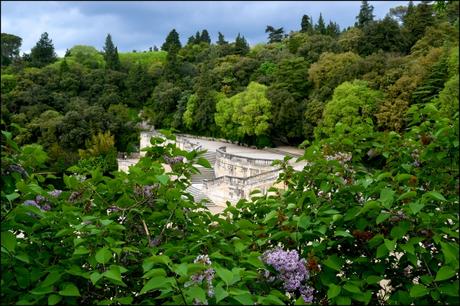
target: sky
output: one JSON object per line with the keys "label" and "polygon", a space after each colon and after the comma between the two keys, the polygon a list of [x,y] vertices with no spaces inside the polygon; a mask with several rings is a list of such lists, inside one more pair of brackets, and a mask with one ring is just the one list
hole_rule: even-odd
{"label": "sky", "polygon": [[[154,46],[161,46],[169,32],[174,28],[179,33],[182,44],[186,43],[188,37],[203,29],[207,29],[214,43],[220,30],[228,41],[233,42],[238,33],[242,34],[251,45],[267,42],[266,26],[270,25],[276,28],[283,27],[286,33],[299,30],[302,16],[307,13],[316,22],[321,12],[326,24],[331,20],[338,23],[342,29],[353,25],[361,4],[361,1],[16,1],[1,1],[1,32],[17,35],[23,39],[21,52],[28,53],[38,40],[43,32],[47,32],[52,40],[57,54],[63,56],[66,50],[75,45],[91,45],[102,51],[106,35],[110,33],[115,44],[120,52],[142,51]],[[374,14],[378,20],[383,18],[391,8],[400,5],[407,5],[407,1],[368,1],[374,8]]]}

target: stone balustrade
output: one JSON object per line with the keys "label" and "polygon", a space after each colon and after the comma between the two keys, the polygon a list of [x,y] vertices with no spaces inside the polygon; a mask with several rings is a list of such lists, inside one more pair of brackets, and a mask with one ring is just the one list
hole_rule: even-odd
{"label": "stone balustrade", "polygon": [[275,169],[275,166],[271,166],[274,160],[270,159],[264,159],[247,157],[234,154],[226,152],[226,147],[221,147],[216,150],[216,159],[215,168],[216,177],[226,176],[241,177],[248,177],[252,176]]}

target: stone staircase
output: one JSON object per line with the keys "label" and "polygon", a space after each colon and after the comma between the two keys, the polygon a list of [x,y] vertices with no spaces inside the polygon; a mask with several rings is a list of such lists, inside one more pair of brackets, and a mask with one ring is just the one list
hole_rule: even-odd
{"label": "stone staircase", "polygon": [[209,197],[204,194],[200,189],[192,185],[185,190],[188,192],[192,195],[195,201],[195,202],[199,202],[204,199],[208,201],[208,203],[206,203],[206,207],[211,208],[216,206]]}
{"label": "stone staircase", "polygon": [[214,169],[210,169],[198,166],[197,169],[201,172],[192,175],[191,178],[192,184],[202,183],[204,179],[208,180],[212,180],[215,179],[215,174]]}
{"label": "stone staircase", "polygon": [[300,154],[294,153],[286,151],[281,149],[275,148],[266,148],[263,150],[273,153],[280,154],[294,158],[297,158],[303,156]]}
{"label": "stone staircase", "polygon": [[205,168],[197,165],[197,169],[201,172],[192,175],[191,180],[193,185],[193,183],[202,183],[203,180],[211,180],[215,179],[214,165],[216,160],[216,152],[206,152],[203,156],[204,158],[208,160],[212,167],[211,169]]}
{"label": "stone staircase", "polygon": [[216,152],[211,152],[213,151],[209,152],[209,151],[207,152],[202,156],[208,160],[212,167],[214,167],[214,166],[216,159]]}

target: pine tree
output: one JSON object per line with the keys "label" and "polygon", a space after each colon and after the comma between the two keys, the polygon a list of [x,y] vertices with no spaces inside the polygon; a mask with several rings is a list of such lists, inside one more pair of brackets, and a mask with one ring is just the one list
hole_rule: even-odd
{"label": "pine tree", "polygon": [[106,68],[108,69],[115,70],[119,70],[120,66],[120,63],[118,55],[117,47],[114,46],[112,39],[110,34],[108,34],[106,38],[104,48],[103,47],[104,53],[104,58],[106,62]]}
{"label": "pine tree", "polygon": [[236,54],[245,55],[249,52],[249,46],[245,38],[238,33],[237,37],[236,37],[234,49]]}
{"label": "pine tree", "polygon": [[318,34],[322,34],[322,35],[326,34],[326,28],[325,23],[323,19],[321,12],[320,14],[317,25],[315,26],[315,30]]}
{"label": "pine tree", "polygon": [[14,35],[5,33],[1,33],[1,64],[2,66],[7,65],[9,65],[13,60],[18,58],[19,56],[19,52],[22,42],[22,38],[19,37]]}
{"label": "pine tree", "polygon": [[340,28],[338,24],[334,22],[330,21],[326,29],[326,35],[332,36],[333,37],[337,37],[340,33]]}
{"label": "pine tree", "polygon": [[173,29],[168,35],[166,38],[166,39],[161,48],[161,50],[171,52],[177,53],[182,46],[181,45],[179,38],[179,34],[177,33],[175,29]]}
{"label": "pine tree", "polygon": [[313,27],[311,18],[306,15],[303,15],[301,23],[301,28],[300,32],[307,33],[312,33],[313,31]]}
{"label": "pine tree", "polygon": [[218,38],[217,45],[221,45],[220,46],[228,44],[227,40],[226,42],[224,36],[221,32],[218,32]]}
{"label": "pine tree", "polygon": [[284,31],[282,27],[277,29],[273,28],[273,27],[268,25],[265,31],[267,33],[269,33],[269,43],[281,42],[283,38],[283,35]]}
{"label": "pine tree", "polygon": [[211,42],[211,39],[207,30],[205,28],[201,33],[200,42],[204,42],[208,44],[212,43]]}
{"label": "pine tree", "polygon": [[42,67],[55,61],[57,58],[56,54],[54,50],[54,45],[52,44],[52,40],[48,38],[48,33],[44,32],[41,36],[40,40],[37,43],[31,50],[31,54],[30,54],[32,65],[38,67]]}
{"label": "pine tree", "polygon": [[362,1],[360,11],[357,17],[356,16],[357,21],[354,25],[360,28],[361,28],[373,21],[374,16],[373,13],[373,6],[369,5],[367,1]]}
{"label": "pine tree", "polygon": [[195,35],[194,37],[193,35],[189,37],[187,41],[187,45],[191,45],[195,44]]}

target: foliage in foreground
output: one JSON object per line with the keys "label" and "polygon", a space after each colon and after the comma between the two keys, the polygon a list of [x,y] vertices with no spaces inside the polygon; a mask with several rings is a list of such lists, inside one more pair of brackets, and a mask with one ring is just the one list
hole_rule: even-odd
{"label": "foliage in foreground", "polygon": [[[235,206],[229,206],[220,217],[211,214],[185,191],[195,164],[207,165],[198,152],[185,152],[154,137],[146,157],[130,169],[130,173],[114,172],[112,177],[103,176],[98,169],[76,176],[64,176],[65,191],[54,190],[40,169],[46,159],[46,153],[37,145],[18,148],[8,132],[2,132],[2,212],[1,233],[2,301],[9,304],[201,304],[303,304],[307,303],[354,304],[455,304],[458,300],[459,285],[458,224],[458,111],[453,120],[443,117],[431,103],[422,107],[411,107],[412,128],[403,136],[393,132],[357,135],[338,125],[336,136],[313,144],[306,149],[304,157],[309,163],[302,172],[294,172],[284,160],[279,162],[284,171],[280,178],[287,188],[270,196],[254,193],[251,201],[242,200]],[[163,164],[170,164],[172,171],[166,172]],[[390,280],[382,290],[380,280]]]}

